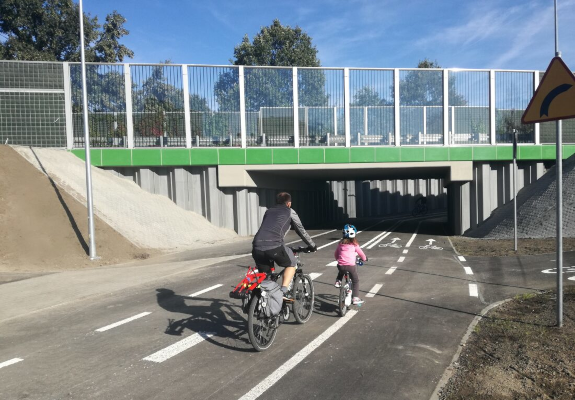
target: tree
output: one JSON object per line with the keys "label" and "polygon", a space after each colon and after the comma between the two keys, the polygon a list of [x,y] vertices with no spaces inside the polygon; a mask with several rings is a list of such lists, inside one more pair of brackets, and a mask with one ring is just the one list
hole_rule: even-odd
{"label": "tree", "polygon": [[[299,27],[283,26],[277,18],[269,27],[262,27],[251,43],[247,34],[240,44],[234,48],[234,59],[229,61],[234,65],[255,66],[320,67],[320,61],[317,57],[317,49],[312,44],[312,39]],[[251,111],[260,111],[261,107],[290,107],[293,103],[293,93],[291,87],[291,70],[251,69],[246,69],[245,77],[246,97],[246,110]],[[301,106],[326,106],[328,98],[324,90],[325,76],[322,71],[314,70],[301,70],[298,76],[299,102]],[[215,92],[221,110],[239,111],[239,89],[237,73],[224,73],[215,84]]]}
{"label": "tree", "polygon": [[384,100],[376,90],[369,86],[364,86],[355,92],[353,99],[352,106],[358,106],[362,107],[367,106],[383,106],[394,105],[388,103],[385,99]]}
{"label": "tree", "polygon": [[[406,106],[443,106],[443,76],[442,71],[410,71],[400,83],[400,104]],[[450,106],[462,106],[467,104],[465,98],[456,92],[454,78],[449,80],[448,86],[449,102]],[[442,67],[435,61],[431,61],[426,58],[418,63],[418,69],[438,69]]]}
{"label": "tree", "polygon": [[[80,61],[79,16],[79,5],[74,3],[70,0],[0,0],[0,33],[5,39],[0,44],[0,56],[4,59],[39,61]],[[86,61],[97,62],[122,62],[125,57],[133,57],[134,52],[118,42],[129,33],[123,26],[126,21],[122,15],[115,11],[107,15],[104,25],[99,25],[97,17],[92,18],[84,13],[85,54]]]}

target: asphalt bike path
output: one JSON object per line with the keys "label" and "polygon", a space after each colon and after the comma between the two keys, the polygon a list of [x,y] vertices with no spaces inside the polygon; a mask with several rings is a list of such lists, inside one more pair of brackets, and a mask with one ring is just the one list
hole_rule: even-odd
{"label": "asphalt bike path", "polygon": [[[164,284],[165,288],[159,288],[153,285],[146,288],[130,289],[125,293],[113,294],[108,302],[95,304],[87,302],[35,316],[32,324],[12,332],[13,341],[4,341],[9,349],[2,346],[2,353],[5,358],[9,358],[11,354],[26,354],[25,358],[46,356],[46,360],[37,359],[33,365],[39,368],[37,376],[42,376],[41,370],[61,369],[64,375],[70,374],[78,376],[84,370],[87,380],[94,382],[96,378],[92,369],[114,371],[115,357],[118,353],[135,354],[135,357],[128,357],[127,361],[133,362],[141,359],[138,350],[141,344],[152,342],[161,347],[173,341],[170,335],[161,335],[159,339],[146,337],[145,325],[153,325],[152,336],[160,329],[174,335],[189,330],[198,331],[218,331],[224,338],[229,335],[221,331],[221,327],[232,324],[232,329],[239,330],[246,329],[245,319],[239,324],[233,324],[233,320],[241,320],[242,316],[237,303],[226,297],[230,288],[240,280],[248,264],[254,263],[251,258],[239,259],[232,267],[225,265],[211,271],[205,268],[193,278],[193,286],[200,288],[214,286],[216,281],[225,282],[219,295],[209,297],[211,292],[195,299],[200,305],[192,309],[184,303],[189,298],[190,284],[181,280]],[[98,335],[93,332],[97,327],[107,326],[111,322],[142,314],[142,309],[152,313]],[[45,388],[42,394],[57,392],[56,388],[61,387],[63,383],[52,377],[41,383]],[[165,316],[155,320],[160,314],[150,304],[150,292],[157,294],[153,299],[157,307],[175,314],[167,326]],[[77,354],[90,355],[89,359],[93,365],[82,357],[82,362],[79,366],[72,359],[62,358],[61,354],[50,354],[49,348],[56,353],[64,351],[72,358]],[[211,313],[211,324],[199,318],[196,322],[189,314],[201,314],[207,312]],[[234,342],[231,347],[250,348],[245,332],[239,344]],[[316,238],[319,247],[333,239],[326,235],[326,239]],[[109,340],[114,342],[113,346],[105,345],[104,333]],[[51,332],[55,333],[54,343],[47,343]],[[29,339],[20,347],[16,344],[23,337]],[[66,332],[64,336],[76,338],[72,341],[63,338],[62,331]],[[83,353],[82,348],[86,346],[93,349]],[[237,274],[229,272],[234,267],[239,270]],[[103,372],[102,379],[107,380],[109,375]],[[51,325],[55,324],[62,327],[57,330]],[[93,346],[102,347],[94,352]],[[74,347],[74,343],[79,343],[79,348]],[[52,384],[54,391],[48,389]],[[15,388],[21,386],[15,383]]]}
{"label": "asphalt bike path", "polygon": [[[493,294],[483,280],[488,281],[490,271],[478,261],[460,261],[433,220],[413,220],[403,222],[384,238],[396,221],[386,221],[359,234],[358,239],[371,260],[360,268],[362,297],[366,302],[345,324],[290,369],[286,365],[341,319],[336,316],[337,289],[332,286],[338,269],[329,265],[340,231],[309,232],[322,235],[314,238],[320,251],[302,256],[305,273],[315,273],[316,306],[312,318],[304,325],[289,323],[282,325],[273,346],[264,353],[254,353],[247,337],[247,322],[237,300],[228,298],[228,293],[254,261],[246,256],[134,287],[89,301],[82,301],[1,324],[0,362],[20,358],[24,360],[1,369],[0,398],[104,398],[167,398],[184,397],[221,399],[238,398],[251,393],[260,383],[269,384],[269,377],[279,369],[279,379],[261,393],[261,398],[353,397],[355,384],[360,386],[362,398],[428,398],[451,359],[469,323],[484,306],[480,298],[469,295],[469,282],[478,282],[478,292],[489,299],[500,300],[499,296],[509,293],[509,287],[499,285]],[[436,240],[432,244],[444,250],[419,248],[428,244],[428,239]],[[467,262],[474,269],[472,277],[463,269]],[[366,295],[376,285],[381,285],[372,298]],[[514,275],[508,272],[507,285],[513,285]],[[537,280],[535,266],[527,279]],[[387,243],[401,243],[402,247],[378,246]],[[131,317],[139,317],[116,326],[109,326]],[[418,230],[409,248],[404,247]],[[156,361],[144,360],[154,355]],[[398,267],[389,275],[392,266]],[[369,249],[380,238],[384,239]]]}

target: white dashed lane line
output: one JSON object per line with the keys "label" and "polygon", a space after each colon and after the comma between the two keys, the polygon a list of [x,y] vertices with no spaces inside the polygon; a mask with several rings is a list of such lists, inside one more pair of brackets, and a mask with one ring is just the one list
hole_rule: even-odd
{"label": "white dashed lane line", "polygon": [[382,288],[383,284],[379,283],[375,285],[374,286],[366,295],[366,297],[374,297],[377,292]]}
{"label": "white dashed lane line", "polygon": [[143,360],[161,363],[171,358],[205,340],[214,335],[214,333],[200,332],[195,334],[173,344],[149,356],[144,358]]}
{"label": "white dashed lane line", "polygon": [[405,247],[405,248],[409,248],[413,242],[415,238],[416,237],[420,226],[422,222],[423,221],[420,221],[417,226],[415,231],[410,239],[407,243]]}
{"label": "white dashed lane line", "polygon": [[469,295],[472,297],[478,297],[478,289],[477,284],[469,284]]}
{"label": "white dashed lane line", "polygon": [[406,250],[403,250],[403,254],[407,254],[408,252],[407,248]]}
{"label": "white dashed lane line", "polygon": [[97,331],[95,332],[104,332],[119,326],[130,322],[148,315],[152,313],[150,312],[143,312],[141,313],[136,315],[117,322],[95,330]]}
{"label": "white dashed lane line", "polygon": [[338,262],[337,264],[337,261],[333,261],[325,265],[328,266],[337,266]]}
{"label": "white dashed lane line", "polygon": [[19,358],[13,358],[13,359],[0,363],[0,369],[17,363],[23,361],[23,359]]}
{"label": "white dashed lane line", "polygon": [[458,256],[459,260],[463,262],[467,261],[466,260],[463,256]]}
{"label": "white dashed lane line", "polygon": [[322,273],[310,273],[309,275],[312,280],[314,280],[318,277],[322,275]]}
{"label": "white dashed lane line", "polygon": [[473,272],[471,268],[470,267],[466,267],[465,265],[464,269],[467,275],[473,275]]}
{"label": "white dashed lane line", "polygon": [[387,275],[391,275],[397,268],[398,267],[394,266],[390,268],[389,269],[386,273]]}
{"label": "white dashed lane line", "polygon": [[258,398],[290,371],[294,368],[310,354],[335,333],[357,313],[357,310],[349,310],[345,316],[339,319],[325,331],[286,362],[273,372],[266,378],[246,394],[239,399],[241,400],[253,400]]}
{"label": "white dashed lane line", "polygon": [[197,292],[189,295],[188,297],[196,297],[207,292],[220,287],[224,285],[222,284],[219,284],[215,285]]}
{"label": "white dashed lane line", "polygon": [[405,259],[405,257],[403,256],[399,258],[398,261],[400,263],[404,261]]}

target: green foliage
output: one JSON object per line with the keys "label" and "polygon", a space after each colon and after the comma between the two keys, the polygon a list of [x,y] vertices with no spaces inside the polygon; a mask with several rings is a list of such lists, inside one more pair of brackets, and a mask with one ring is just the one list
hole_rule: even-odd
{"label": "green foliage", "polygon": [[[317,56],[317,49],[312,44],[312,39],[298,27],[294,28],[281,25],[280,21],[275,19],[270,27],[263,27],[251,43],[246,35],[238,46],[234,50],[234,59],[230,60],[234,65],[257,66],[277,66],[320,67],[320,62]],[[246,69],[245,77],[246,97],[246,111],[259,111],[262,106],[288,107],[293,104],[292,80],[291,69]],[[298,78],[298,99],[301,106],[326,106],[329,98],[325,94],[325,76],[323,71],[313,70],[300,70]],[[234,111],[239,111],[239,85],[236,71],[223,74],[215,85],[215,94],[221,110]]]}
{"label": "green foliage", "polygon": [[312,39],[300,27],[293,28],[286,26],[282,26],[279,20],[275,19],[270,27],[262,27],[259,33],[254,38],[252,43],[246,34],[241,43],[234,48],[234,60],[230,60],[234,65],[269,66],[286,66],[319,67],[321,63],[317,57],[317,49],[312,44]]}
{"label": "green foliage", "polygon": [[[400,104],[407,106],[443,106],[443,76],[442,71],[411,71],[406,75],[405,79],[400,82]],[[465,98],[456,92],[454,79],[450,79],[448,87],[449,102],[450,106],[463,106],[467,104]],[[437,61],[431,61],[426,58],[418,63],[418,68],[422,69],[441,68]]]}
{"label": "green foliage", "polygon": [[[0,55],[2,59],[38,61],[80,61],[79,16],[79,6],[71,0],[0,0],[0,32],[6,39],[0,43]],[[123,26],[126,21],[122,15],[115,11],[106,16],[106,21],[102,27],[98,22],[98,18],[84,14],[85,51],[86,61],[95,62],[122,62],[125,57],[133,57],[134,52],[118,42],[129,33]]]}

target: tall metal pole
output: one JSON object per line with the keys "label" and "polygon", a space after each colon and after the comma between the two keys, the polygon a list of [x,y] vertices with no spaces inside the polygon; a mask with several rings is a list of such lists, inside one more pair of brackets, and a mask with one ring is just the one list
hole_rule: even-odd
{"label": "tall metal pole", "polygon": [[[556,184],[557,188],[556,203],[557,214],[556,221],[556,241],[557,287],[557,326],[562,328],[563,320],[563,252],[562,229],[562,120],[556,121]],[[555,22],[555,57],[561,57],[558,42],[558,28],[557,5],[557,0],[554,0]]]}
{"label": "tall metal pole", "polygon": [[514,197],[513,201],[514,207],[514,251],[517,251],[518,247],[517,219],[517,130],[513,128],[513,187]]}
{"label": "tall metal pole", "polygon": [[92,192],[91,167],[90,147],[89,138],[88,105],[87,96],[86,73],[84,43],[84,35],[83,12],[82,0],[79,0],[80,41],[81,62],[82,80],[83,114],[85,149],[86,181],[87,191],[87,205],[88,213],[89,235],[89,255],[91,260],[97,259],[96,252],[94,228],[93,203]]}

